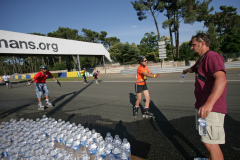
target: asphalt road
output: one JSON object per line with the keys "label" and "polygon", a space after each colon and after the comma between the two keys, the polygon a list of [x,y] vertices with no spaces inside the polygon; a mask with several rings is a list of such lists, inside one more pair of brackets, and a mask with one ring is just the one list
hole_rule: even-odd
{"label": "asphalt road", "polygon": [[[149,78],[147,82],[151,98],[150,107],[150,111],[154,113],[156,117],[155,121],[141,118],[141,112],[135,120],[133,116],[133,107],[136,100],[136,96],[134,89],[135,75],[128,75],[122,76],[119,74],[100,74],[100,84],[96,84],[92,82],[85,84],[81,82],[62,82],[62,87],[60,87],[54,82],[47,82],[50,93],[50,101],[54,104],[54,108],[49,108],[44,111],[37,111],[37,101],[34,86],[26,87],[26,83],[13,84],[13,88],[7,89],[4,85],[0,85],[0,122],[7,121],[11,119],[29,118],[35,120],[43,115],[57,119],[62,119],[71,123],[82,124],[85,128],[96,129],[104,138],[108,131],[113,135],[118,134],[121,139],[126,138],[130,141],[132,148],[132,155],[150,160],[171,160],[175,159],[179,160],[192,159],[195,157],[207,157],[207,152],[204,146],[200,141],[200,137],[195,129],[194,119],[194,104],[195,100],[194,93],[194,75],[190,74],[186,75],[184,83],[180,83],[180,73],[165,73],[158,79]],[[222,150],[226,160],[235,160],[240,158],[240,99],[240,69],[227,69],[228,91],[227,97],[228,111],[225,121],[226,144],[221,145]],[[143,113],[144,101],[144,96],[141,105],[141,111]]]}

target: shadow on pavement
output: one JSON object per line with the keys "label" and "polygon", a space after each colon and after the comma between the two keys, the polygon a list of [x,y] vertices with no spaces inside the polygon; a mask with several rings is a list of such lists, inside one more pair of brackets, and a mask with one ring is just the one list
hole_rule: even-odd
{"label": "shadow on pavement", "polygon": [[55,112],[59,110],[63,107],[78,95],[86,89],[92,84],[92,82],[88,82],[90,83],[85,86],[85,87],[80,90],[76,92],[74,92],[67,94],[61,96],[54,101],[53,102],[54,104],[61,100],[63,98],[67,96],[68,95],[73,94],[73,95],[64,101],[52,110],[46,114],[47,117],[51,117]]}
{"label": "shadow on pavement", "polygon": [[[192,159],[192,158],[189,154],[184,148],[182,142],[183,142],[190,148],[199,156],[203,157],[202,153],[190,142],[188,138],[187,138],[174,127],[173,126],[167,119],[164,115],[155,105],[151,100],[150,102],[150,109],[155,116],[158,127],[160,128],[162,132],[175,147],[182,155],[185,159]],[[194,126],[193,127],[194,129]]]}
{"label": "shadow on pavement", "polygon": [[0,119],[4,118],[14,113],[19,111],[24,108],[30,105],[31,104],[27,104],[22,106],[21,106],[7,111],[0,114]]}
{"label": "shadow on pavement", "polygon": [[[183,142],[190,148],[195,152],[195,154],[201,157],[204,157],[204,155],[181,133],[177,130],[173,126],[167,119],[164,115],[156,106],[153,102],[154,101],[150,101],[150,111],[155,115],[156,123],[155,122],[151,120],[149,120],[149,122],[151,125],[154,131],[158,131],[157,130],[157,125],[159,127],[164,136],[168,138],[168,139],[174,146],[185,159],[193,159],[193,158],[184,148],[182,142]],[[133,106],[134,107],[136,100],[136,95],[132,93],[129,93],[130,102]],[[143,115],[144,109],[144,108],[140,103],[141,112]],[[155,140],[158,141],[160,140]]]}

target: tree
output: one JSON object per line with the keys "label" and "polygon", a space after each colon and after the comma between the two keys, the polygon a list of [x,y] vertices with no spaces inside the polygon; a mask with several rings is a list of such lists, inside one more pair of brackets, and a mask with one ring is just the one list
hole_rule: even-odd
{"label": "tree", "polygon": [[153,32],[149,33],[145,33],[143,38],[141,39],[140,44],[139,46],[138,44],[138,47],[140,50],[141,55],[145,55],[148,60],[151,61],[159,61],[158,46],[158,35],[154,35],[156,34]]}
{"label": "tree", "polygon": [[136,44],[132,43],[131,45],[127,42],[124,44],[120,42],[112,46],[109,50],[111,59],[115,62],[118,62],[124,64],[132,64],[137,63],[137,58],[140,54],[140,53],[139,49],[138,49]]}
{"label": "tree", "polygon": [[166,8],[167,14],[165,15],[167,18],[167,20],[162,23],[162,28],[166,29],[168,26],[170,37],[170,45],[172,45],[168,47],[171,48],[171,52],[169,50],[167,53],[167,57],[168,55],[170,56],[169,53],[172,53],[172,54],[171,58],[169,57],[171,60],[174,60],[175,54],[174,56],[174,51],[173,40],[172,33],[173,19],[171,17],[172,5],[170,3],[166,3],[165,6],[165,10]]}
{"label": "tree", "polygon": [[[149,33],[145,33],[143,38],[141,39],[140,44],[139,46],[138,44],[138,47],[140,50],[141,55],[145,55],[149,61],[159,61],[159,57],[158,40],[158,36],[153,32]],[[164,34],[161,38],[160,36],[160,41],[163,41],[168,42],[170,38],[165,36]]]}
{"label": "tree", "polygon": [[175,53],[174,47],[173,49],[171,43],[167,43],[166,46],[166,51],[167,59],[165,59],[170,61],[174,60],[174,51]]}
{"label": "tree", "polygon": [[179,59],[180,60],[197,60],[199,57],[196,55],[194,55],[191,49],[191,41],[187,42],[183,42],[180,47],[180,55],[181,55]]}
{"label": "tree", "polygon": [[220,43],[217,37],[218,37],[216,32],[215,29],[214,24],[212,23],[210,23],[208,29],[208,33],[210,37],[211,41],[210,49],[214,51],[219,52],[220,50]]}
{"label": "tree", "polygon": [[170,1],[166,0],[167,5],[165,7],[167,10],[167,14],[168,20],[164,22],[164,24],[173,25],[173,27],[171,30],[175,35],[175,41],[177,56],[177,58],[180,58],[179,45],[179,32],[180,22],[183,21],[188,24],[192,24],[196,21],[198,21],[200,22],[206,19],[206,18],[213,9],[213,7],[210,9],[208,9],[208,6],[212,0],[206,0],[201,3],[200,1],[190,0],[178,0]]}
{"label": "tree", "polygon": [[99,38],[99,33],[91,30],[89,29],[82,28],[82,30],[80,31],[82,31],[84,35],[83,36],[83,40],[87,42],[90,42],[97,43]]}
{"label": "tree", "polygon": [[222,52],[225,53],[240,53],[240,29],[239,27],[237,34],[234,34],[230,32],[228,32],[228,35],[221,48]]}
{"label": "tree", "polygon": [[149,14],[153,17],[154,21],[157,31],[158,36],[158,40],[160,40],[160,34],[157,21],[156,17],[158,13],[158,11],[163,11],[163,4],[157,0],[140,0],[132,2],[131,3],[136,11],[137,11],[137,15],[139,20],[147,19],[147,14],[146,16],[147,12]]}
{"label": "tree", "polygon": [[79,38],[78,35],[78,30],[74,29],[71,29],[67,27],[59,27],[57,31],[51,32],[48,33],[47,36],[52,37],[60,38],[64,39],[68,39],[75,40]]}
{"label": "tree", "polygon": [[107,45],[105,47],[109,49],[111,47],[115,44],[120,42],[120,38],[119,40],[117,37],[107,37],[109,38],[105,38],[105,43],[106,41],[105,45]]}
{"label": "tree", "polygon": [[156,33],[152,32],[150,33],[145,33],[143,38],[141,39],[140,44],[141,45],[138,45],[139,50],[140,48],[141,54],[146,55],[148,53],[155,51],[155,52],[158,51],[158,36],[154,34]]}
{"label": "tree", "polygon": [[237,33],[237,32],[240,22],[239,18],[240,18],[236,11],[238,9],[231,6],[228,7],[224,6],[220,6],[220,8],[221,12],[215,12],[215,14],[211,14],[205,22],[205,26],[209,26],[209,24],[213,23],[216,28],[216,31],[220,37],[223,42],[227,37],[229,31],[232,31],[232,33]]}
{"label": "tree", "polygon": [[[238,52],[240,52],[239,48],[239,44],[240,32],[239,33],[240,27],[240,17],[238,14],[237,16],[236,8],[232,6],[220,6],[220,12],[215,12],[215,14],[211,14],[205,22],[204,25],[208,27],[209,29],[209,33],[211,37],[212,44],[211,45],[211,50],[212,48],[219,52],[223,52],[223,56],[227,58],[229,57],[229,53],[233,53],[234,54]],[[214,31],[213,26],[215,27],[215,32],[213,37],[210,31]],[[230,55],[231,59],[235,57]]]}
{"label": "tree", "polygon": [[134,8],[137,12],[138,17],[139,21],[147,18],[146,13],[148,13],[153,17],[157,31],[158,35],[158,39],[160,40],[160,34],[156,18],[157,14],[161,13],[165,10],[167,10],[167,14],[164,15],[168,18],[167,20],[163,22],[163,28],[169,28],[171,46],[172,50],[173,58],[174,56],[174,51],[172,33],[173,31],[175,35],[175,42],[177,54],[178,59],[180,57],[179,52],[179,32],[180,22],[184,20],[184,24],[185,23],[193,24],[196,21],[201,21],[205,20],[208,15],[213,9],[213,7],[209,11],[208,8],[209,3],[213,0],[204,0],[201,4],[199,0],[195,1],[196,0],[163,0],[159,1],[155,0],[137,0],[139,1],[131,2]]}

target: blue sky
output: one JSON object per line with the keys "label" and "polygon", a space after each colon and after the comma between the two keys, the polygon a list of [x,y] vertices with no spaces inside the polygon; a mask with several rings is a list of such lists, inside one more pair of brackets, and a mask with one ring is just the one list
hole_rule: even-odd
{"label": "blue sky", "polygon": [[[84,28],[89,29],[96,32],[105,31],[108,33],[107,37],[115,37],[119,38],[121,42],[125,43],[126,42],[139,44],[145,33],[150,32],[156,32],[155,24],[152,17],[148,15],[148,20],[138,21],[137,13],[130,2],[134,0],[59,0],[0,0],[0,13],[1,17],[0,26],[0,30],[4,30],[25,33],[33,33],[33,32],[45,34],[55,31],[60,27],[67,27],[78,30],[80,35],[82,34],[81,29]],[[207,30],[203,27],[203,23],[187,24],[180,23],[180,43],[190,40],[191,36],[195,34],[199,30]],[[221,5],[233,6],[237,8],[238,15],[240,13],[240,0],[213,0],[210,5],[214,7],[214,11],[218,12]],[[161,29],[161,23],[166,20],[166,17],[161,14],[157,16],[161,36],[165,35],[169,37],[168,29]]]}

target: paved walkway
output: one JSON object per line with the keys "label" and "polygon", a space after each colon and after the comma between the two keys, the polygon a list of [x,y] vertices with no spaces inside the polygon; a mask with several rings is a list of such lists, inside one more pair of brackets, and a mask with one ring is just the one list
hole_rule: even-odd
{"label": "paved walkway", "polygon": [[[180,83],[180,73],[170,73],[166,74],[162,74],[159,79],[148,79],[148,86],[151,98],[150,108],[156,117],[156,121],[151,121],[141,118],[141,113],[137,118],[133,118],[133,106],[136,100],[136,95],[134,91],[134,87],[135,75],[130,75],[122,76],[119,74],[100,74],[100,85],[91,82],[87,84],[80,82],[62,82],[62,87],[60,87],[54,82],[48,82],[48,86],[50,91],[50,99],[56,107],[42,111],[37,111],[37,101],[34,86],[27,88],[23,82],[18,85],[13,85],[13,88],[7,89],[4,85],[0,86],[0,122],[8,121],[12,118],[19,120],[21,118],[29,118],[35,120],[45,114],[50,117],[80,124],[91,129],[95,129],[105,137],[106,133],[109,132],[113,135],[118,134],[121,138],[127,138],[130,142],[132,146],[132,155],[150,160],[158,160],[162,159],[171,160],[176,159],[180,160],[189,159],[193,159],[193,157],[206,157],[207,153],[194,126],[194,103],[195,99],[193,94],[194,90],[194,74],[187,74],[184,83]],[[228,88],[227,102],[228,104],[228,113],[225,124],[226,136],[226,144],[221,146],[226,160],[239,159],[240,155],[240,136],[240,103],[239,99],[240,83],[240,69],[227,70]],[[144,100],[141,101],[141,110],[144,106]]]}

